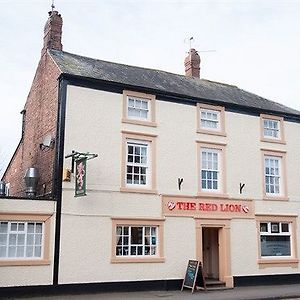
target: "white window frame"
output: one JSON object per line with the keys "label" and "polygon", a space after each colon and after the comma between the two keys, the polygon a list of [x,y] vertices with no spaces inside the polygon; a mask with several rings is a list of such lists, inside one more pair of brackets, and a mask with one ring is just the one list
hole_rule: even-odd
{"label": "white window frame", "polygon": [[[259,224],[259,229],[260,239],[259,237],[260,245],[260,255],[262,259],[275,259],[290,258],[294,257],[293,249],[294,249],[293,241],[292,222],[286,221],[260,221]],[[261,240],[262,236],[287,236],[289,237],[290,247],[290,255],[262,255],[262,242]],[[288,232],[283,232],[282,229],[282,224],[288,224]],[[261,224],[264,224],[262,223],[267,224],[267,231],[261,231]],[[277,223],[278,225],[278,231],[276,230],[278,232],[274,232],[273,228]]]}
{"label": "white window frame", "polygon": [[[117,225],[115,234],[116,242],[115,254],[117,258],[127,257],[147,257],[145,258],[154,257],[158,257],[159,245],[159,230],[158,226],[154,225]],[[142,244],[132,244],[132,228],[142,228]],[[138,255],[138,247],[142,249],[142,253]],[[145,244],[146,238],[149,238],[149,245]],[[145,252],[147,247],[149,247],[149,255]],[[132,254],[132,248],[135,248],[135,254]],[[145,234],[147,229],[149,230],[149,234]],[[125,228],[127,228],[127,235],[125,232]],[[155,249],[155,253],[153,255],[153,249]],[[153,229],[156,232],[153,235]],[[127,238],[127,244],[125,241]],[[121,228],[121,232],[119,231]]]}
{"label": "white window frame", "polygon": [[[134,96],[129,96],[131,95],[127,96],[127,118],[129,119],[143,121],[151,121],[151,106],[150,99],[136,97]],[[134,111],[139,113],[139,116],[134,116],[129,114],[130,108]],[[142,112],[146,112],[147,116],[145,118],[141,116]],[[147,108],[142,107],[143,102],[147,104]],[[130,105],[130,101],[132,101],[134,102],[133,106]],[[140,107],[137,107],[137,103],[140,102]]]}
{"label": "white window frame", "polygon": [[[210,109],[206,109],[202,108],[199,110],[200,116],[200,128],[204,130],[220,131],[220,111]],[[207,124],[214,123],[216,124],[216,127],[204,126],[203,127],[203,122]],[[212,118],[208,118],[207,114],[216,115],[216,119]],[[203,112],[205,115],[206,113],[206,117],[202,117]]]}
{"label": "white window frame", "polygon": [[[201,190],[204,192],[212,192],[217,193],[221,191],[222,189],[221,182],[221,173],[220,169],[221,165],[221,151],[218,149],[204,147],[200,147],[200,159],[201,163],[200,174],[200,182]],[[208,158],[207,161],[206,159],[207,167],[203,167],[203,158],[205,152],[206,157],[207,156],[211,156],[211,160],[210,162]],[[211,183],[212,188],[203,188],[202,181],[204,180],[206,181],[206,185],[208,185],[208,182],[212,182]],[[215,160],[214,158],[217,154],[217,167],[214,166]],[[213,188],[213,182],[217,182],[217,189]],[[217,174],[217,178],[215,180],[213,177],[214,172],[218,173]],[[206,178],[203,178],[203,172],[206,172]],[[211,178],[207,178],[209,173]],[[207,164],[211,163],[211,167]]]}
{"label": "white window frame", "polygon": [[[44,226],[45,226],[44,222],[40,221],[19,221],[21,220],[16,221],[0,220],[1,223],[7,223],[7,229],[6,233],[1,231],[0,234],[3,237],[0,237],[0,246],[3,250],[5,246],[5,256],[0,256],[0,262],[4,261],[13,260],[11,261],[20,260],[43,260],[44,247],[45,231]],[[33,251],[33,255],[35,251],[35,247],[40,247],[40,256],[30,256],[27,255],[27,249],[32,246]],[[15,248],[15,256],[9,256],[9,248],[10,246]],[[17,256],[17,251],[18,247],[23,247],[23,256]],[[34,225],[34,232],[32,233],[28,232],[28,227],[32,222]],[[40,224],[42,225],[40,234],[36,232],[36,224]],[[28,245],[28,239],[29,235],[33,235],[33,244]],[[10,244],[10,237],[16,236],[16,244]],[[41,235],[41,239],[40,244],[36,244],[36,239],[35,241],[37,235]],[[19,243],[19,236],[24,235],[24,243],[22,244]],[[17,226],[17,230],[12,230],[12,225]],[[19,230],[19,226],[21,227],[22,223],[24,227],[24,230]],[[6,240],[4,243],[4,238],[6,234]]]}
{"label": "white window frame", "polygon": [[[272,139],[279,140],[281,139],[280,120],[275,119],[263,118],[263,137],[267,139]],[[277,129],[275,126],[276,123]],[[271,134],[266,134],[269,133]]]}
{"label": "white window frame", "polygon": [[[282,183],[282,158],[277,156],[268,155],[264,155],[264,174],[265,188],[265,192],[268,197],[280,196],[283,194],[282,191],[283,188]],[[270,192],[272,187],[273,187],[274,192]],[[276,192],[276,187],[278,187],[278,192]],[[267,161],[269,161],[269,165],[267,165]],[[277,165],[276,167],[276,163],[277,161]],[[268,171],[267,173],[267,169],[268,167]]]}
{"label": "white window frame", "polygon": [[[148,188],[150,187],[151,177],[151,147],[149,141],[135,140],[131,139],[127,139],[126,142],[126,156],[125,177],[125,183],[127,187],[144,188]],[[144,157],[141,155],[129,154],[128,149],[129,151],[129,146],[135,147],[134,150],[138,147],[145,147],[147,152],[146,155],[146,163],[139,162],[139,163],[134,161],[132,162],[129,161],[129,155],[133,157],[133,161],[137,156],[140,160]],[[146,179],[146,184],[134,183],[134,176],[139,176],[139,180],[140,182],[141,176],[145,176]],[[132,174],[132,178],[133,182],[128,184],[127,177],[127,176],[131,174]],[[139,172],[138,175],[134,175],[134,168],[139,168]],[[146,169],[145,175],[141,172],[142,167]],[[132,172],[128,173],[128,168],[132,168]]]}

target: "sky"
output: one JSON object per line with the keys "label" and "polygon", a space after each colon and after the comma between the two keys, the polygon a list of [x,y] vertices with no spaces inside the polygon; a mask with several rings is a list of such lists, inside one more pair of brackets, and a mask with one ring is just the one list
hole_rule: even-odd
{"label": "sky", "polygon": [[[227,83],[296,109],[300,110],[300,20],[299,16],[300,1],[296,0],[230,0],[224,1],[170,0],[54,0],[55,8],[61,13],[63,20],[63,50],[73,53],[104,60],[184,74],[184,59],[190,46],[188,38],[193,37],[192,46],[198,50],[201,58],[201,78]],[[0,85],[1,89],[0,146],[0,175],[10,159],[20,139],[21,133],[21,111],[24,106],[40,56],[43,42],[43,30],[52,1],[48,0],[0,0]]]}

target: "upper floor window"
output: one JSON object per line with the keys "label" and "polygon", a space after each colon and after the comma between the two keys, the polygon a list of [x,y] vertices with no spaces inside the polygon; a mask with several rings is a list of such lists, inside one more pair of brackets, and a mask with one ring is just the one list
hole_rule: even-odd
{"label": "upper floor window", "polygon": [[123,131],[123,150],[122,156],[123,160],[122,165],[122,174],[121,191],[130,191],[137,192],[137,191],[149,193],[154,193],[156,184],[155,171],[155,135],[135,133]]}
{"label": "upper floor window", "polygon": [[283,118],[275,116],[267,115],[261,115],[261,139],[262,141],[279,143],[285,143],[284,141],[283,122]]}
{"label": "upper floor window", "polygon": [[225,144],[219,144],[205,143],[199,142],[199,190],[200,194],[209,194],[213,193],[222,194],[225,198],[225,163],[224,158]]}
{"label": "upper floor window", "polygon": [[144,120],[149,120],[149,100],[128,96],[127,100],[128,100],[127,108],[127,112],[128,118]]}
{"label": "upper floor window", "polygon": [[123,122],[149,126],[156,126],[155,121],[155,96],[150,94],[146,94],[137,92],[123,90]]}
{"label": "upper floor window", "polygon": [[280,199],[287,200],[286,176],[285,171],[285,152],[263,150],[264,176],[264,197],[271,199]]}
{"label": "upper floor window", "polygon": [[204,148],[201,152],[201,184],[202,190],[213,190],[217,191],[219,188],[219,182],[220,178],[219,169],[219,151],[214,149],[210,149]]}
{"label": "upper floor window", "polygon": [[198,103],[197,106],[197,117],[198,123],[197,128],[197,132],[202,133],[225,136],[225,114],[224,107],[202,104]]}
{"label": "upper floor window", "polygon": [[126,185],[137,185],[146,186],[149,182],[149,158],[150,160],[149,153],[149,143],[145,142],[133,141],[129,140],[127,143],[127,153],[126,176]]}
{"label": "upper floor window", "polygon": [[266,156],[265,159],[265,182],[266,194],[276,195],[280,195],[281,189],[280,184],[282,179],[281,178],[281,158],[272,156]]}

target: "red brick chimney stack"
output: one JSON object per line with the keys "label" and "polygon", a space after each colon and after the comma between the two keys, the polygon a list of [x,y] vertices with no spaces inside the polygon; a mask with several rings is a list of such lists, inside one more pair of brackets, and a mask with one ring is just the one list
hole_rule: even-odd
{"label": "red brick chimney stack", "polygon": [[188,53],[188,55],[185,59],[184,63],[185,67],[185,75],[191,77],[195,77],[200,78],[200,64],[201,60],[199,55],[195,49],[193,48],[191,48]]}
{"label": "red brick chimney stack", "polygon": [[53,49],[62,50],[63,47],[61,42],[62,34],[62,25],[63,23],[61,15],[56,11],[50,11],[49,13],[49,17],[45,25],[44,30],[44,45],[42,51],[42,56],[46,51],[48,49]]}

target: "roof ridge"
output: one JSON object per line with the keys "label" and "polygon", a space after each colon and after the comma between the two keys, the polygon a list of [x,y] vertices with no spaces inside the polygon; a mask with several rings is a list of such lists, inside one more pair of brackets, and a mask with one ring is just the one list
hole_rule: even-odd
{"label": "roof ridge", "polygon": [[[53,49],[49,49],[50,54],[52,52],[54,52],[65,53],[70,55],[80,57],[86,59],[98,61],[107,63],[119,65],[128,67],[133,68],[137,68],[145,70],[161,72],[163,73],[170,74],[184,78],[195,79],[200,80],[198,79],[200,78],[188,77],[186,75],[175,73],[168,71],[157,69],[147,67],[143,67],[139,66],[116,62],[100,59],[86,56],[82,55],[76,54],[69,52],[61,50]],[[206,79],[199,79],[201,80],[205,80]]]}

